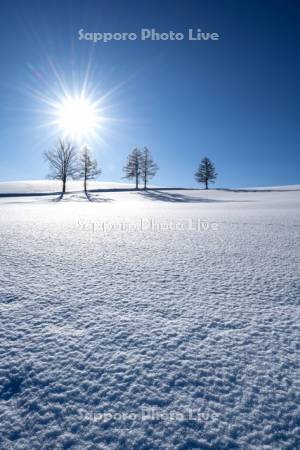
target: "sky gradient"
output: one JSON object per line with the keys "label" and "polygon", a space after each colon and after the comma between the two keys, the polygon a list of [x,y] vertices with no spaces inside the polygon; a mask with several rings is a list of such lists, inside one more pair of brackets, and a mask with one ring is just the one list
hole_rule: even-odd
{"label": "sky gradient", "polygon": [[[50,125],[51,117],[45,98],[58,100],[62,93],[62,85],[71,94],[78,92],[86,79],[86,90],[93,99],[102,98],[103,116],[110,118],[98,139],[89,142],[102,168],[101,181],[121,181],[123,166],[128,152],[136,146],[148,145],[160,169],[153,183],[168,186],[196,186],[194,174],[202,157],[207,156],[213,160],[219,174],[216,187],[237,187],[300,184],[300,141],[299,32],[300,3],[292,0],[248,1],[244,0],[152,1],[49,1],[12,1],[1,0],[0,23],[2,35],[0,46],[1,67],[0,76],[0,181],[44,178],[49,171],[41,154],[54,145],[59,136],[58,128]],[[139,32],[141,28],[154,28],[161,32],[174,31],[185,32],[190,28],[219,33],[221,40],[214,42],[168,41],[125,41],[93,44],[89,41],[78,41],[78,29],[97,32]]]}

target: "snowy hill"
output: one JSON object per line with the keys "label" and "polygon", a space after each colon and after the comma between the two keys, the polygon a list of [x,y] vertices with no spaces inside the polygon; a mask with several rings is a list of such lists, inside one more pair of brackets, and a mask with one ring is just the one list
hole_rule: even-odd
{"label": "snowy hill", "polygon": [[[61,187],[61,182],[53,180],[29,180],[27,181],[20,181],[4,182],[0,182],[0,194],[35,194],[55,193],[60,191]],[[124,189],[133,187],[133,185],[124,183],[110,182],[105,182],[91,181],[89,184],[90,189],[115,189],[124,188]],[[68,181],[67,186],[68,192],[74,192],[82,190],[82,182],[78,181]]]}
{"label": "snowy hill", "polygon": [[[25,181],[14,181],[0,182],[0,194],[4,195],[5,194],[46,194],[60,192],[61,186],[61,182],[53,180],[27,180]],[[130,189],[134,188],[134,184],[117,182],[89,181],[89,190],[109,190]],[[261,187],[238,189],[218,189],[218,191],[237,192],[250,192],[261,191],[265,192],[272,191],[300,191],[300,185],[293,185],[289,186]],[[82,181],[68,181],[67,186],[67,192],[75,192],[82,191]],[[170,190],[176,190],[173,186]],[[216,190],[212,189],[208,192]],[[183,189],[188,191],[188,188]],[[191,189],[193,192],[195,189]]]}
{"label": "snowy hill", "polygon": [[[119,184],[94,183],[93,189],[109,186],[110,192],[92,192],[90,201],[70,182],[71,191],[59,203],[56,196],[0,197],[0,407],[0,447],[6,449],[183,449],[293,449],[300,448],[299,431],[299,310],[300,198],[299,187],[246,190],[191,190],[157,189],[147,192],[117,191]],[[58,188],[53,182],[0,183],[0,193],[54,193]]]}

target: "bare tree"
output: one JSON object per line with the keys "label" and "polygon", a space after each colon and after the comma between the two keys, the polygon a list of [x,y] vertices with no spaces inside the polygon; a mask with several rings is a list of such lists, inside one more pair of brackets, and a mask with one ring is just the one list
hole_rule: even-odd
{"label": "bare tree", "polygon": [[86,195],[87,196],[88,196],[87,191],[87,184],[88,180],[90,180],[94,179],[99,175],[101,174],[101,170],[102,169],[98,168],[98,164],[97,161],[92,159],[90,150],[86,145],[83,149],[79,158],[78,167],[78,178],[80,178],[84,180],[84,191]]}
{"label": "bare tree", "polygon": [[195,178],[197,182],[205,184],[205,188],[208,189],[208,183],[210,182],[214,183],[216,178],[218,174],[216,173],[214,164],[213,164],[209,158],[205,157],[204,157],[201,162],[197,171],[195,174]]}
{"label": "bare tree", "polygon": [[62,191],[61,196],[62,198],[66,191],[66,182],[69,177],[74,177],[76,172],[76,161],[77,161],[75,148],[69,143],[62,140],[59,140],[58,144],[56,145],[54,149],[45,152],[44,156],[49,165],[51,172],[48,177],[50,178],[62,181]]}
{"label": "bare tree", "polygon": [[142,155],[141,168],[141,177],[144,183],[144,189],[147,189],[147,184],[150,179],[154,176],[159,168],[157,164],[153,161],[151,154],[148,148],[144,147]]}
{"label": "bare tree", "polygon": [[125,174],[124,178],[130,179],[134,179],[135,181],[136,189],[140,188],[139,187],[139,180],[141,175],[142,159],[142,155],[141,151],[137,148],[136,148],[128,155],[126,164],[123,169],[123,170]]}

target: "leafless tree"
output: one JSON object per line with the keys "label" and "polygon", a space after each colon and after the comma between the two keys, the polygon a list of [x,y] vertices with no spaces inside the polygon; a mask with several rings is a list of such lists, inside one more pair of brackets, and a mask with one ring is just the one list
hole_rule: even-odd
{"label": "leafless tree", "polygon": [[76,173],[76,164],[77,160],[75,148],[69,143],[60,139],[56,146],[51,150],[45,151],[44,156],[50,167],[50,171],[49,178],[60,180],[62,183],[62,188],[61,199],[66,191],[66,182],[69,177],[74,177]]}
{"label": "leafless tree", "polygon": [[123,170],[125,174],[124,178],[130,179],[134,179],[135,181],[136,189],[140,188],[139,187],[139,180],[141,175],[142,159],[142,152],[137,148],[136,148],[128,155],[126,164],[123,169]]}
{"label": "leafless tree", "polygon": [[153,161],[151,154],[148,148],[144,147],[142,154],[141,167],[141,177],[144,183],[144,189],[147,189],[147,184],[150,179],[154,176],[159,168],[157,164]]}
{"label": "leafless tree", "polygon": [[79,158],[78,167],[78,177],[84,180],[84,191],[87,196],[88,196],[87,191],[87,184],[88,180],[90,180],[94,179],[99,175],[101,174],[101,170],[102,169],[98,168],[98,164],[97,161],[92,159],[90,149],[89,151],[88,147],[84,147]]}

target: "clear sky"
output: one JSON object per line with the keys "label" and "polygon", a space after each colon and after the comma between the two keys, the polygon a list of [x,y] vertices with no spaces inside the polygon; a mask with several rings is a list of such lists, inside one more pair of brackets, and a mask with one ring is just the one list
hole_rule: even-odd
{"label": "clear sky", "polygon": [[[300,3],[295,0],[180,0],[148,1],[116,0],[104,1],[28,0],[24,1],[0,0],[0,27],[1,31],[0,52],[1,63],[0,78],[0,180],[40,179],[46,176],[48,170],[41,154],[53,145],[61,133],[53,121],[49,100],[58,101],[63,97],[63,88],[71,95],[79,93],[86,79],[86,92],[95,101],[101,98],[101,109],[106,121],[98,137],[90,142],[104,172],[100,179],[107,181],[120,181],[126,156],[133,147],[147,145],[161,168],[154,183],[175,186],[195,186],[194,173],[202,157],[207,156],[213,160],[219,173],[217,187],[261,186],[300,184],[300,100],[299,67]],[[154,28],[162,33],[171,30],[187,33],[189,28],[219,33],[220,41],[196,42],[185,39],[180,41],[119,41],[94,43],[78,39],[78,29],[93,32],[130,32],[139,34],[142,28]]]}

